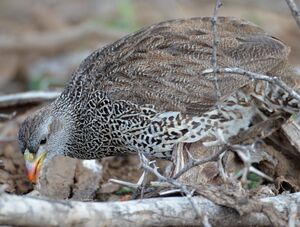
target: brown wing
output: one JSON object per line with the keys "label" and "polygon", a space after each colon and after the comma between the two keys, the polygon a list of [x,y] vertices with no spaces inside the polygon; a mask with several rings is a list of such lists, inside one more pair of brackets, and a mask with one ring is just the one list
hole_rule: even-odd
{"label": "brown wing", "polygon": [[[113,99],[129,100],[138,104],[154,104],[158,110],[169,111],[178,111],[189,114],[201,114],[216,104],[218,100],[213,77],[209,76],[204,76],[200,73],[205,69],[211,68],[212,44],[212,38],[210,18],[197,18],[167,21],[145,28],[114,43],[94,52],[80,66],[78,72],[97,78],[99,89],[107,91]],[[220,39],[217,57],[219,66],[228,67],[238,67],[261,73],[267,73],[286,61],[289,50],[282,42],[268,35],[258,27],[249,22],[233,18],[219,17],[218,22],[218,35]],[[225,98],[249,82],[247,78],[236,75],[219,75],[218,79],[222,97]]]}

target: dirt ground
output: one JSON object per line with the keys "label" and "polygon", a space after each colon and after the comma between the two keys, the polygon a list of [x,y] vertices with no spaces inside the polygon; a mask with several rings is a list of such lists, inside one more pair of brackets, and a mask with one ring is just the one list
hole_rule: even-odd
{"label": "dirt ground", "polygon": [[[29,90],[60,88],[66,83],[72,72],[91,51],[142,27],[164,20],[177,18],[201,16],[211,16],[213,9],[213,1],[204,0],[200,1],[194,0],[184,1],[166,0],[162,1],[156,0],[152,1],[140,0],[125,1],[115,0],[89,0],[85,1],[77,0],[42,0],[1,0],[0,5],[0,95]],[[78,200],[108,200],[125,199],[128,189],[109,183],[108,179],[113,178],[136,182],[142,172],[139,168],[139,163],[136,157],[115,157],[97,161],[84,162],[72,159],[61,159],[54,162],[54,166],[48,170],[38,186],[40,193],[57,198],[70,198]],[[229,0],[224,2],[219,15],[239,17],[249,20],[259,25],[269,33],[283,41],[291,47],[290,63],[300,70],[300,33],[284,1],[280,0]],[[0,185],[4,185],[5,191],[17,194],[26,194],[32,192],[34,187],[26,178],[23,158],[18,149],[16,138],[19,125],[27,115],[36,109],[24,106],[20,108],[0,108],[0,113],[9,114],[16,111],[17,115],[9,120],[0,118],[0,160],[4,161],[0,171]],[[292,190],[297,190],[298,181],[293,184],[290,180],[281,179]],[[300,1],[296,1],[300,6]],[[210,170],[214,168],[210,166]]]}

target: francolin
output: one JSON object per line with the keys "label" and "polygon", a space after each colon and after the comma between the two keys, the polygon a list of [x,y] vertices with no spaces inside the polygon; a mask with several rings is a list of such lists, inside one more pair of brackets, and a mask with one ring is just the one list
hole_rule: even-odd
{"label": "francolin", "polygon": [[[242,75],[228,74],[217,74],[220,97],[216,90],[214,74],[202,75],[203,70],[211,67],[213,44],[213,37],[210,17],[166,21],[144,28],[94,52],[82,62],[58,98],[27,118],[21,126],[19,133],[19,146],[25,157],[29,178],[34,182],[42,166],[58,154],[81,159],[98,159],[102,157],[141,152],[150,157],[170,159],[173,147],[180,142],[190,143],[209,137],[213,139],[217,130],[221,129],[225,139],[237,135],[254,124],[254,119],[258,115],[262,119],[278,114],[288,115],[299,110],[299,103],[279,87],[264,81],[253,81]],[[233,18],[219,17],[217,26],[219,41],[217,52],[217,63],[219,67],[237,67],[254,72],[279,77],[293,88],[295,74],[288,63],[289,48],[281,41],[267,34],[260,28],[250,22]]]}

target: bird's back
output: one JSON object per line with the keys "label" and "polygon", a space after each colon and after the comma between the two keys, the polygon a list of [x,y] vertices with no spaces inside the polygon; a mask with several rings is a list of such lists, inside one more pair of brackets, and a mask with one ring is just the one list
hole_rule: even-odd
{"label": "bird's back", "polygon": [[[213,47],[213,40],[210,17],[174,20],[164,22],[144,28],[119,40],[114,43],[94,52],[82,63],[73,77],[73,85],[79,79],[81,74],[97,80],[97,89],[106,92],[113,100],[126,100],[138,104],[153,104],[158,111],[179,111],[185,114],[198,115],[208,110],[219,101],[217,95],[213,76],[203,76],[201,71],[211,67],[211,59]],[[288,68],[287,57],[290,49],[277,39],[268,35],[261,29],[252,23],[239,19],[223,17],[218,17],[218,34],[219,40],[217,56],[218,67],[238,67],[255,72],[280,76],[285,76]],[[226,75],[219,75],[218,80],[222,100],[250,82],[246,77],[228,74]]]}

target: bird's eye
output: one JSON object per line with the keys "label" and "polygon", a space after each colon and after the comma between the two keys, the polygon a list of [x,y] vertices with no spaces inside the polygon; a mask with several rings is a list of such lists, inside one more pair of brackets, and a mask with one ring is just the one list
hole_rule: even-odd
{"label": "bird's eye", "polygon": [[42,145],[46,144],[47,140],[48,139],[44,138],[40,141],[40,145]]}

